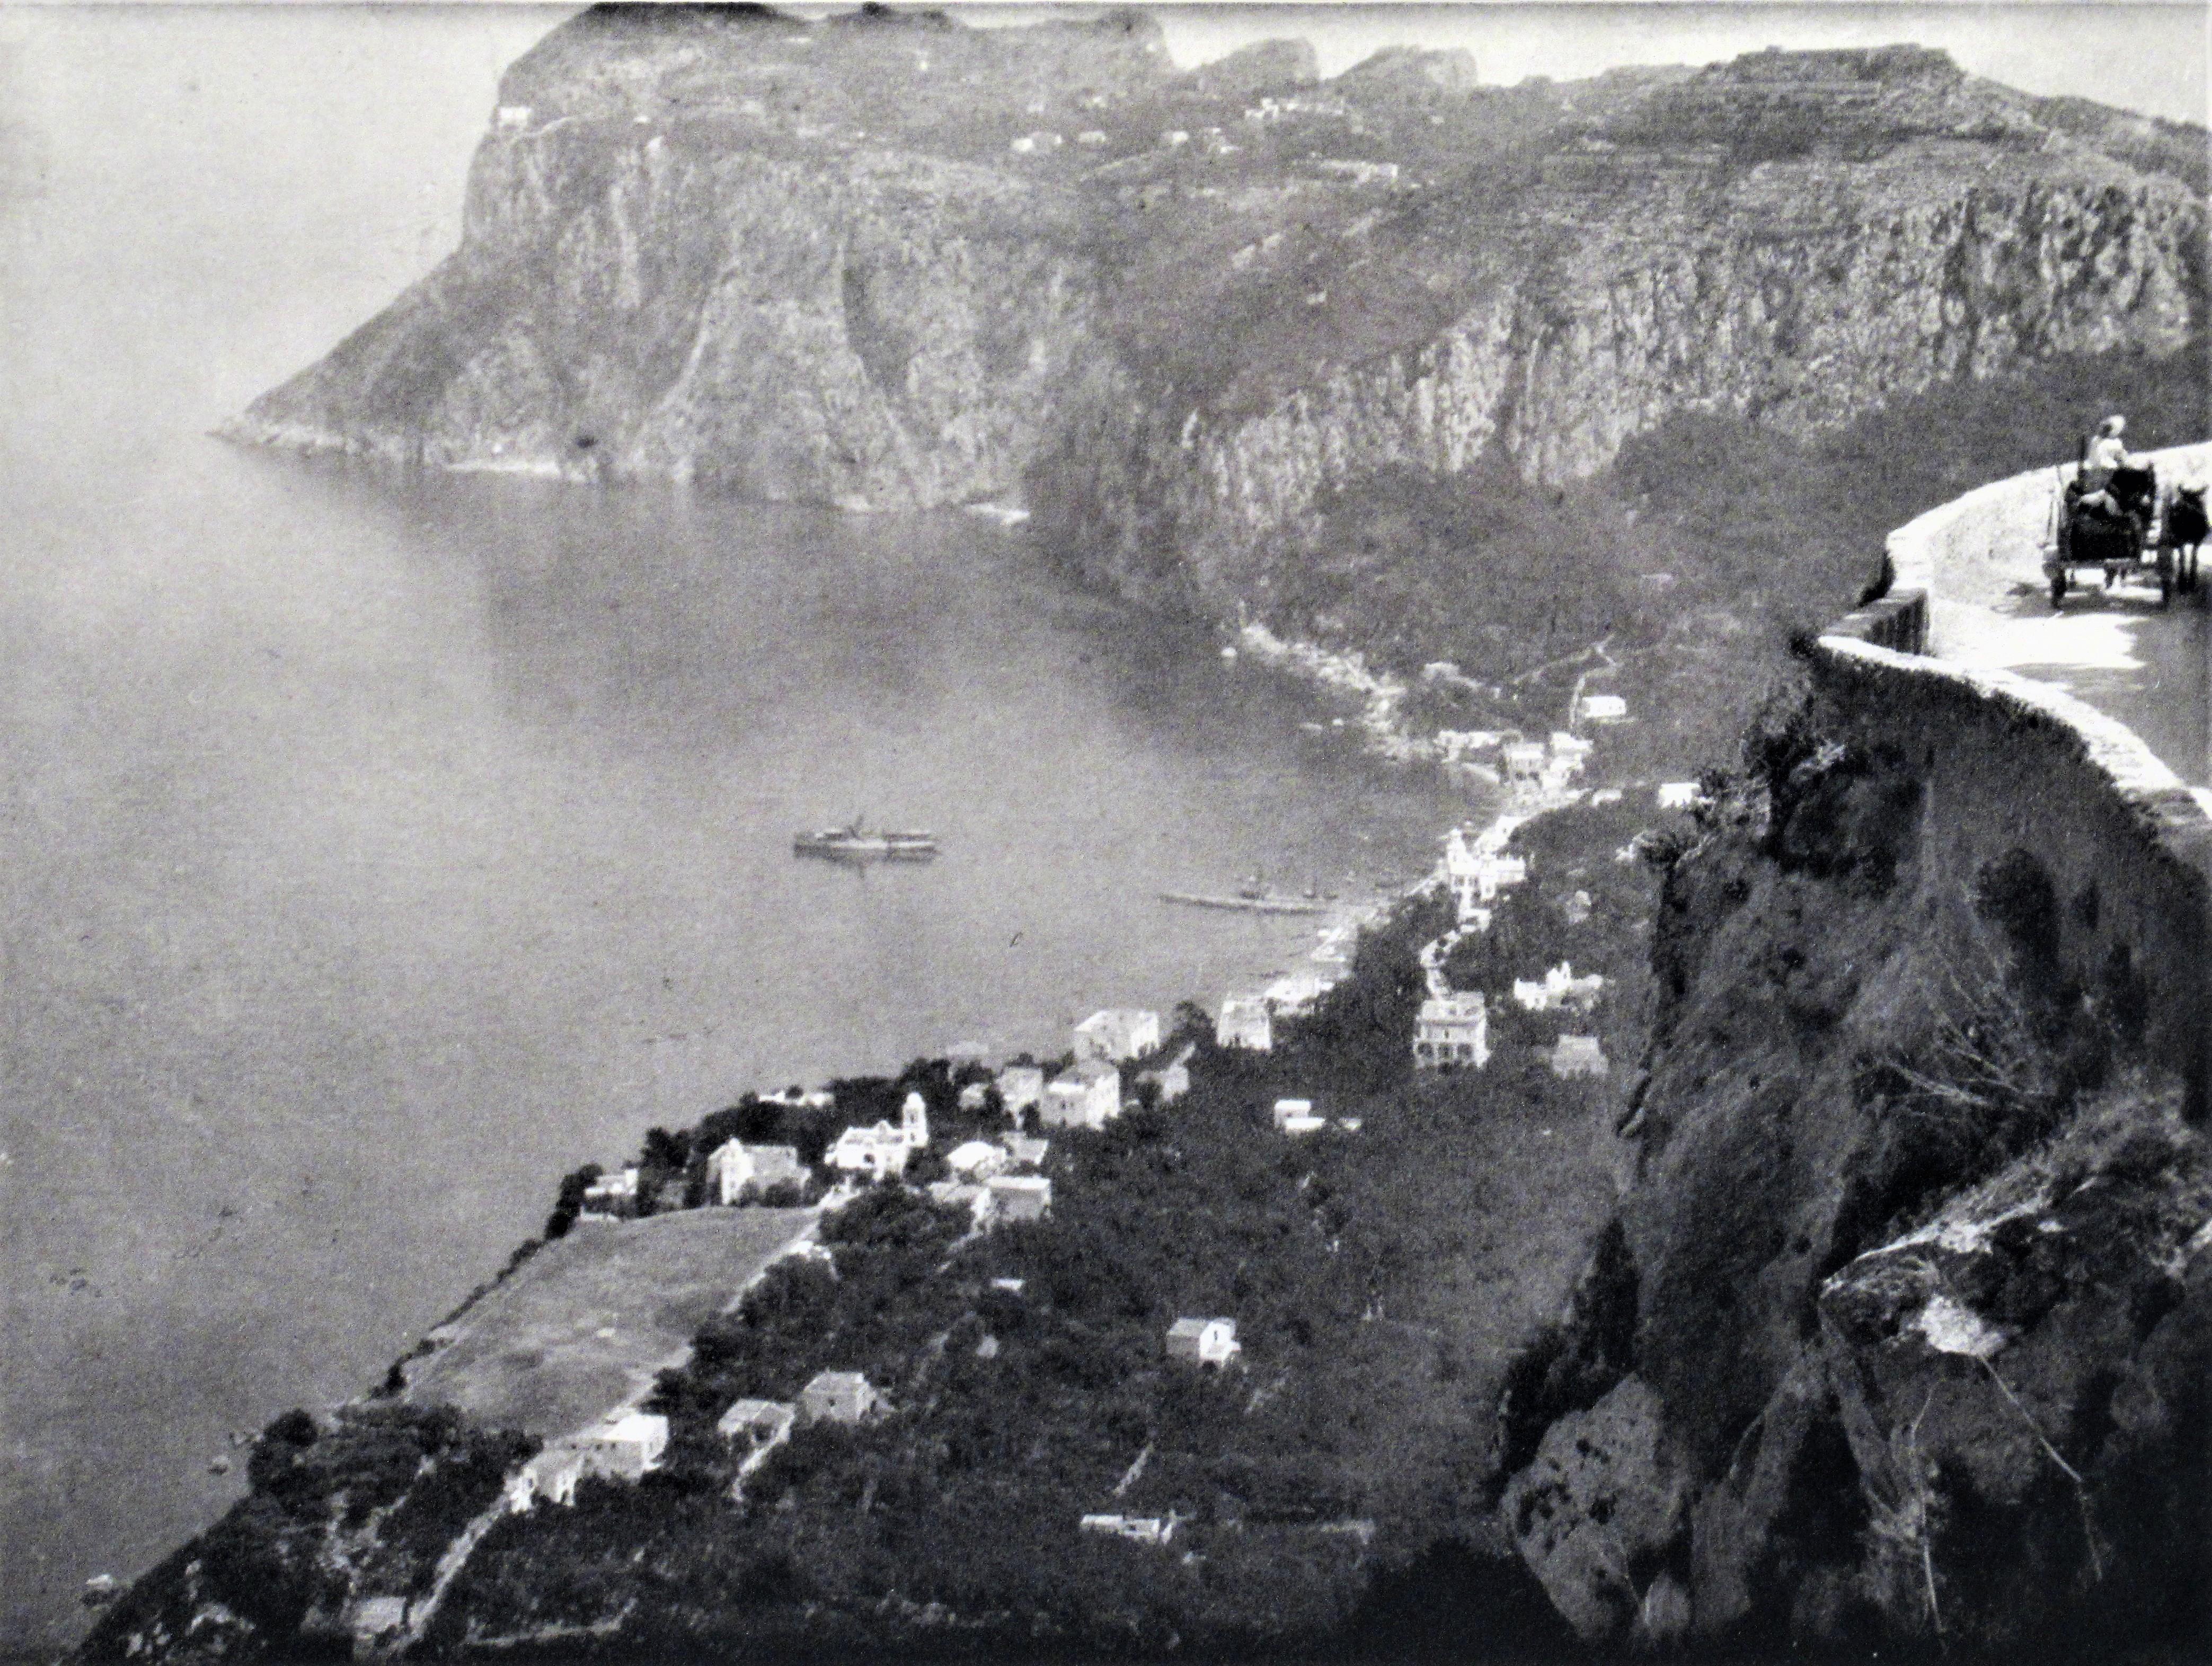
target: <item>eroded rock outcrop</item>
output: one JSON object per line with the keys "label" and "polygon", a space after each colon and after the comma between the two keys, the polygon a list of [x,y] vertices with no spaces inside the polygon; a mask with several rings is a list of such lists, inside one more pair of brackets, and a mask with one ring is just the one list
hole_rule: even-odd
{"label": "eroded rock outcrop", "polygon": [[1272,567],[1306,558],[1321,496],[1397,467],[1453,477],[1496,451],[1529,478],[1555,483],[1601,468],[1628,436],[1686,407],[1749,412],[1795,432],[1827,425],[1942,377],[2123,344],[2169,352],[2202,325],[2204,204],[2183,132],[2012,94],[1919,50],[1763,55],[1701,72],[1625,72],[1574,85],[1482,88],[1464,55],[1391,52],[1317,85],[1310,50],[1276,42],[1179,76],[1141,16],[976,32],[929,15],[861,13],[812,25],[760,9],[598,9],[560,27],[510,70],[473,170],[463,246],[440,269],[314,368],[261,399],[233,429],[243,437],[459,467],[714,480],[757,496],[896,509],[1027,492],[1048,544],[1101,578],[1142,594],[1163,581],[1223,610]]}
{"label": "eroded rock outcrop", "polygon": [[2184,1085],[2143,1056],[2144,991],[2106,941],[2118,900],[2069,899],[2027,849],[1960,859],[1928,753],[1833,735],[1817,705],[1765,731],[1668,878],[1656,958],[1662,992],[1649,1067],[1622,1130],[1633,1177],[1571,1310],[1518,1368],[1502,1408],[1503,1522],[1562,1613],[1586,1639],[1662,1640],[1676,1628],[1739,1645],[1919,1639],[1996,1648],[2203,1636],[2212,1456],[2212,1145],[2188,1116]]}

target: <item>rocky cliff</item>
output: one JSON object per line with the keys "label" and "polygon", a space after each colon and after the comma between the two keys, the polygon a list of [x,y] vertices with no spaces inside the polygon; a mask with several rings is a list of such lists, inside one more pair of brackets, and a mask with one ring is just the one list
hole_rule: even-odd
{"label": "rocky cliff", "polygon": [[2205,1636],[2212,1413],[2212,1148],[2145,1049],[2147,991],[2130,957],[2083,953],[2112,922],[2094,882],[2076,893],[2024,848],[1954,869],[1929,752],[1868,742],[1849,714],[1823,702],[1765,727],[1668,874],[1655,958],[1661,990],[1648,1068],[1620,1131],[1629,1183],[1568,1313],[1519,1365],[1501,1408],[1502,1519],[1561,1613],[1589,1639],[1705,1640],[1751,1647],[1881,1641],[2059,1650]]}
{"label": "rocky cliff", "polygon": [[1495,453],[1528,480],[1561,483],[1603,468],[1626,440],[1678,410],[1725,410],[1808,432],[1939,380],[2116,345],[2171,353],[2203,321],[2203,171],[2185,131],[2011,94],[1921,50],[1765,54],[1702,72],[1620,72],[1583,83],[1483,88],[1462,55],[1395,52],[1317,83],[1310,52],[1280,43],[1179,76],[1141,16],[975,32],[927,15],[866,11],[811,24],[750,8],[599,8],[562,27],[510,70],[473,170],[461,249],[319,364],[260,399],[232,429],[242,437],[459,467],[710,480],[762,496],[895,509],[1027,494],[1048,544],[1095,575],[1142,594],[1164,587],[1218,610],[1263,595],[1268,573],[1311,556],[1321,501],[1398,469],[1450,479]]}

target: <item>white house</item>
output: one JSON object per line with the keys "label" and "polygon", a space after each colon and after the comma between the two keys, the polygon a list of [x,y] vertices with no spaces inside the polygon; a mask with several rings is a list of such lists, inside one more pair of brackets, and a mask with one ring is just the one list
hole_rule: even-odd
{"label": "white house", "polygon": [[1157,1090],[1157,1102],[1161,1105],[1173,1104],[1189,1091],[1191,1082],[1188,1062],[1195,1048],[1187,1046],[1176,1058],[1165,1066],[1140,1072],[1136,1079],[1139,1084],[1152,1083]]}
{"label": "white house", "polygon": [[635,1481],[656,1466],[669,1441],[669,1426],[665,1415],[632,1410],[615,1414],[574,1438],[583,1457],[586,1473]]}
{"label": "white house", "polygon": [[1232,1317],[1185,1317],[1176,1319],[1166,1332],[1166,1352],[1169,1358],[1206,1366],[1223,1367],[1241,1355],[1241,1345],[1237,1335],[1237,1322]]}
{"label": "white house", "polygon": [[582,1194],[580,1219],[611,1219],[633,1214],[636,1212],[641,1172],[636,1167],[629,1167],[592,1181]]}
{"label": "white house", "polygon": [[991,1084],[979,1081],[968,1084],[960,1090],[957,1102],[959,1109],[965,1111],[975,1111],[982,1110],[987,1103]]}
{"label": "white house", "polygon": [[1284,976],[1269,985],[1261,997],[1275,1018],[1305,1017],[1313,1012],[1322,997],[1340,981],[1336,976],[1318,970],[1302,970]]}
{"label": "white house", "polygon": [[1413,1046],[1416,1066],[1443,1068],[1468,1064],[1480,1069],[1490,1056],[1486,1038],[1486,1008],[1483,994],[1479,992],[1431,996],[1424,1000],[1418,1012]]}
{"label": "white house", "polygon": [[1615,695],[1589,694],[1584,696],[1580,703],[1581,720],[1592,723],[1610,724],[1626,721],[1627,718],[1627,704],[1624,697]]}
{"label": "white house", "polygon": [[807,1422],[832,1421],[849,1424],[861,1422],[884,1406],[884,1396],[859,1372],[823,1371],[811,1380],[801,1392],[799,1407]]}
{"label": "white house", "polygon": [[1289,1116],[1278,1122],[1280,1131],[1288,1137],[1297,1138],[1317,1133],[1328,1125],[1327,1118],[1309,1114]]}
{"label": "white house", "polygon": [[1606,982],[1601,975],[1592,974],[1577,979],[1572,973],[1570,962],[1549,969],[1541,980],[1515,980],[1513,999],[1524,1011],[1549,1012],[1566,1006],[1585,1012],[1595,1005]]}
{"label": "white house", "polygon": [[1095,148],[1106,144],[1108,137],[1104,131],[1098,130],[1083,130],[1076,135],[1076,142],[1080,147]]}
{"label": "white house", "polygon": [[776,1444],[788,1435],[798,1417],[798,1408],[790,1403],[743,1397],[732,1404],[717,1421],[716,1432],[726,1439],[743,1444],[756,1450]]}
{"label": "white house", "polygon": [[1085,1514],[1079,1517],[1079,1529],[1127,1539],[1139,1543],[1154,1546],[1166,1546],[1171,1540],[1177,1518],[1174,1517],[1138,1517],[1103,1512]]}
{"label": "white house", "polygon": [[1018,1120],[1024,1110],[1041,1104],[1043,1097],[1046,1078],[1042,1068],[1032,1066],[1008,1066],[999,1073],[996,1082],[1005,1109],[1010,1116]]}
{"label": "white house", "polygon": [[1162,143],[1167,149],[1176,149],[1189,143],[1190,134],[1185,130],[1168,130],[1162,134]]}
{"label": "white house", "polygon": [[1695,807],[1701,796],[1699,784],[1695,781],[1675,781],[1660,783],[1656,791],[1656,806],[1662,810],[1687,810]]}
{"label": "white house", "polygon": [[1010,1134],[1003,1137],[1004,1146],[1012,1166],[1035,1168],[1042,1165],[1049,1149],[1049,1142],[1042,1137]]}
{"label": "white house", "polygon": [[1216,1041],[1219,1046],[1259,1051],[1272,1050],[1272,1015],[1264,998],[1231,995],[1224,999],[1216,1024]]}
{"label": "white house", "polygon": [[1047,1127],[1099,1128],[1121,1114],[1121,1072],[1112,1064],[1094,1059],[1079,1062],[1047,1085],[1039,1120]]}
{"label": "white house", "polygon": [[872,1181],[880,1181],[889,1175],[902,1175],[915,1149],[906,1130],[880,1121],[870,1128],[850,1127],[843,1131],[826,1155],[830,1166],[842,1174],[866,1175]]}
{"label": "white house", "polygon": [[1547,751],[1541,743],[1522,741],[1508,745],[1503,749],[1502,760],[1507,781],[1517,785],[1534,785],[1540,778],[1547,761]]}
{"label": "white house", "polygon": [[1074,1028],[1074,1049],[1078,1061],[1094,1060],[1116,1064],[1155,1051],[1162,1043],[1160,1016],[1155,1012],[1135,1009],[1106,1009],[1094,1013]]}
{"label": "white house", "polygon": [[556,1441],[542,1449],[507,1479],[504,1493],[508,1509],[518,1511],[528,1509],[538,1498],[562,1507],[573,1505],[574,1491],[583,1471],[583,1457],[572,1444]]}
{"label": "white house", "polygon": [[986,1184],[985,1213],[992,1221],[1023,1221],[1041,1219],[1049,1213],[1052,1198],[1052,1183],[1048,1178],[1035,1176],[1000,1176],[992,1177]]}
{"label": "white house", "polygon": [[761,1190],[784,1182],[804,1183],[808,1171],[791,1146],[747,1146],[733,1138],[708,1155],[706,1178],[721,1206],[737,1204],[748,1189]]}
{"label": "white house", "polygon": [[1314,1115],[1313,1101],[1302,1097],[1281,1097],[1274,1101],[1272,1113],[1274,1124],[1279,1130],[1284,1128],[1292,1118],[1312,1118]]}
{"label": "white house", "polygon": [[1603,1078],[1608,1073],[1609,1066],[1598,1038],[1594,1037],[1562,1035],[1550,1056],[1551,1069],[1559,1078],[1580,1077]]}
{"label": "white house", "polygon": [[1594,743],[1584,738],[1563,731],[1553,731],[1549,737],[1549,751],[1552,760],[1571,759],[1579,763],[1585,760],[1594,749]]}
{"label": "white house", "polygon": [[1016,137],[1011,142],[1010,148],[1012,152],[1024,155],[1045,154],[1060,149],[1066,141],[1058,132],[1040,131]]}
{"label": "white house", "polygon": [[495,112],[495,127],[501,131],[514,131],[528,127],[532,114],[532,106],[498,106]]}
{"label": "white house", "polygon": [[1172,1514],[1166,1517],[1127,1516],[1122,1513],[1085,1513],[1079,1519],[1079,1530],[1120,1537],[1146,1545],[1164,1547],[1170,1542],[1178,1518]]}
{"label": "white house", "polygon": [[965,1178],[981,1180],[998,1173],[1006,1166],[1010,1159],[1005,1148],[980,1140],[969,1140],[956,1147],[947,1154],[946,1161],[952,1172]]}

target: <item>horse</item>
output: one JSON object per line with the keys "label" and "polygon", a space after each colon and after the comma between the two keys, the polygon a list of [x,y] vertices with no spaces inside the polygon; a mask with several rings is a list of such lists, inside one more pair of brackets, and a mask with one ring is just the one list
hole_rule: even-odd
{"label": "horse", "polygon": [[2159,543],[2161,561],[2172,561],[2177,588],[2187,594],[2197,587],[2200,547],[2208,532],[2208,519],[2205,503],[2206,488],[2203,485],[2175,489],[2165,509]]}

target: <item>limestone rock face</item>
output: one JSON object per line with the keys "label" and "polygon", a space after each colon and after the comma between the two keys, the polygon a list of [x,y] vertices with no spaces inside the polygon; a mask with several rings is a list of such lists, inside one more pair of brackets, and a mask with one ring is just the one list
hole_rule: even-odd
{"label": "limestone rock face", "polygon": [[[1570,1414],[1551,1427],[1534,1463],[1514,1478],[1501,1507],[1522,1555],[1557,1608],[1582,1638],[1593,1640],[1620,1634],[1641,1616],[1653,1560],[1680,1535],[1684,1490],[1663,1448],[1664,1427],[1661,1405],[1650,1388],[1632,1375],[1588,1411]],[[1671,1606],[1672,1599],[1662,1595],[1658,1606]]]}
{"label": "limestone rock face", "polygon": [[710,481],[757,496],[892,509],[1026,494],[1048,545],[1108,583],[1229,605],[1299,553],[1322,496],[1397,467],[1451,477],[1497,452],[1528,478],[1556,483],[1602,468],[1627,438],[1677,410],[1723,408],[1808,431],[1951,374],[1994,372],[2051,353],[2128,345],[2168,352],[2203,322],[2203,149],[2185,132],[2011,94],[1917,51],[1761,55],[1703,71],[1619,74],[1568,87],[1481,88],[1464,55],[1390,52],[1322,83],[1302,43],[1273,42],[1177,76],[1152,22],[1136,15],[979,31],[922,15],[861,14],[813,23],[737,8],[596,8],[560,27],[509,71],[474,165],[460,250],[316,366],[258,401],[232,428],[241,437],[447,467]]}
{"label": "limestone rock face", "polygon": [[1657,1639],[1674,1620],[1711,1644],[1751,1649],[1896,1643],[2061,1648],[2205,1636],[2212,1566],[2212,1141],[2185,1116],[2183,1088],[2130,1049],[2128,990],[2094,974],[2092,910],[2063,908],[2025,851],[1984,866],[1963,889],[1946,876],[1918,762],[1822,741],[1815,719],[1790,742],[1767,737],[1764,777],[1737,783],[1668,879],[1657,938],[1656,1038],[1625,1134],[1634,1156],[1618,1213],[1560,1324],[1510,1373],[1501,1413],[1502,1523],[1564,1616],[1591,1639]]}

